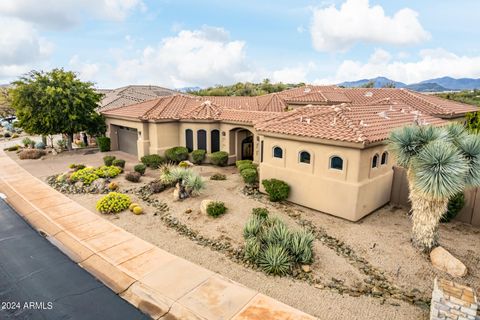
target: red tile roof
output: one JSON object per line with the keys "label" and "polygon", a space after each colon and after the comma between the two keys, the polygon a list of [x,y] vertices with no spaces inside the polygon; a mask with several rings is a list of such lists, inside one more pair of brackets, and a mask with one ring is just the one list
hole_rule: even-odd
{"label": "red tile roof", "polygon": [[387,105],[354,105],[343,104],[332,106],[310,106],[302,107],[256,123],[255,129],[261,133],[274,133],[333,140],[368,144],[386,139],[392,129],[413,123],[438,125],[446,123],[446,121],[429,115],[423,115],[417,111],[411,111],[408,106],[404,105],[391,106]]}
{"label": "red tile roof", "polygon": [[[202,120],[229,121],[253,124],[259,131],[344,141],[369,143],[385,139],[393,128],[413,123],[415,118],[421,122],[436,124],[445,123],[440,118],[458,117],[472,111],[478,111],[477,107],[403,89],[384,88],[380,89],[368,88],[342,88],[331,86],[307,86],[257,97],[232,97],[214,96],[202,97],[179,94],[155,99],[132,105],[113,108],[102,112],[107,116],[116,116],[144,120]],[[298,107],[292,111],[286,112],[288,105],[300,105],[309,103],[316,106]]]}

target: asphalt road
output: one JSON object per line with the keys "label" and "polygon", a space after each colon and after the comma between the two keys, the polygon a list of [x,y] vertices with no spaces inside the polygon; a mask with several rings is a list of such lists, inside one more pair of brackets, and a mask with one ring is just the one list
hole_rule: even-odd
{"label": "asphalt road", "polygon": [[0,200],[0,320],[21,319],[30,320],[43,319],[47,320],[64,319],[95,320],[150,319],[138,310],[122,299],[76,264],[28,225],[4,200]]}

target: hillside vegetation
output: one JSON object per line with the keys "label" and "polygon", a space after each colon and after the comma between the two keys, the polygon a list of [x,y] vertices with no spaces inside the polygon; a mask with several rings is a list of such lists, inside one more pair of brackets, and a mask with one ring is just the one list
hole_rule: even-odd
{"label": "hillside vegetation", "polygon": [[450,93],[444,93],[438,94],[438,96],[444,98],[461,102],[474,105],[480,106],[480,90],[476,89],[477,90],[470,90],[458,92]]}
{"label": "hillside vegetation", "polygon": [[207,88],[194,91],[189,91],[187,92],[194,95],[203,96],[257,96],[281,91],[292,88],[303,86],[305,85],[304,83],[292,84],[276,83],[272,83],[266,78],[262,83],[240,82],[233,85],[227,86],[219,85],[212,87]]}

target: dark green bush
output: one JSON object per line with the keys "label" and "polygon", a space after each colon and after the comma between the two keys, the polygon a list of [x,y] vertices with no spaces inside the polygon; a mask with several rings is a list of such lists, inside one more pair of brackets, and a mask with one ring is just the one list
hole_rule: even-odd
{"label": "dark green bush", "polygon": [[237,167],[240,173],[241,172],[244,170],[249,169],[255,169],[256,171],[256,166],[251,163],[243,163],[245,164],[241,164],[237,166]]}
{"label": "dark green bush", "polygon": [[165,159],[159,155],[157,154],[150,154],[152,155],[148,155],[141,157],[141,162],[145,165],[150,168],[155,169],[159,168],[164,162],[165,164]]}
{"label": "dark green bush", "polygon": [[212,163],[212,164],[220,166],[226,166],[228,163],[228,153],[224,151],[219,151],[210,154],[210,159]]}
{"label": "dark green bush", "polygon": [[224,174],[217,173],[213,174],[210,178],[210,180],[226,180],[226,175]]}
{"label": "dark green bush", "polygon": [[180,161],[188,160],[188,149],[185,147],[177,146],[179,147],[174,147],[166,150],[165,153],[165,158],[170,161],[177,163],[182,162]]}
{"label": "dark green bush", "polygon": [[246,164],[252,164],[252,160],[237,160],[235,164],[237,168],[241,165]]}
{"label": "dark green bush", "polygon": [[140,173],[141,175],[145,175],[144,174],[146,170],[146,165],[142,163],[140,164],[138,164],[134,166],[134,171]]}
{"label": "dark green bush", "polygon": [[107,166],[112,166],[113,162],[116,158],[117,157],[113,156],[107,155],[109,156],[105,156],[103,157],[104,165]]}
{"label": "dark green bush", "polygon": [[112,165],[115,166],[119,167],[123,169],[124,169],[125,165],[125,163],[126,161],[122,159],[115,159],[112,161]]}
{"label": "dark green bush", "polygon": [[126,180],[131,182],[135,182],[135,183],[140,181],[141,174],[137,172],[127,172],[125,176],[125,178]]}
{"label": "dark green bush", "polygon": [[283,181],[275,179],[270,179],[266,180],[262,180],[262,185],[264,186],[265,190],[269,195],[269,197],[270,201],[275,202],[281,201],[287,199],[289,194],[290,188],[288,184]]}
{"label": "dark green bush", "polygon": [[451,198],[449,199],[447,211],[441,218],[440,222],[445,223],[449,222],[453,219],[454,219],[464,206],[465,204],[465,199],[463,191],[462,193],[457,194]]}
{"label": "dark green bush", "polygon": [[15,151],[19,150],[20,146],[16,145],[12,146],[9,147],[5,148],[4,147],[4,151]]}
{"label": "dark green bush", "polygon": [[214,202],[210,202],[207,206],[207,214],[213,217],[217,217],[225,213],[227,210],[224,203],[220,201],[212,201]]}
{"label": "dark green bush", "polygon": [[103,137],[97,137],[96,141],[100,151],[103,152],[107,152],[111,150],[111,141],[109,137],[101,136]]}
{"label": "dark green bush", "polygon": [[192,158],[193,163],[198,164],[204,163],[203,162],[205,158],[206,151],[204,150],[195,150],[191,152]]}
{"label": "dark green bush", "polygon": [[255,168],[251,169],[250,168],[248,169],[243,169],[245,170],[241,171],[241,175],[245,183],[250,184],[255,184],[258,180],[258,174],[256,169]]}

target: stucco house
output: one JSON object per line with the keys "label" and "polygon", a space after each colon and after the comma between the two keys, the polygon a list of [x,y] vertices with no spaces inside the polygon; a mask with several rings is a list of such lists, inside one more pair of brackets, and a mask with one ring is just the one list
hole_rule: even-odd
{"label": "stucco house", "polygon": [[291,186],[289,201],[350,220],[356,221],[388,202],[390,197],[393,174],[393,162],[386,149],[385,141],[392,129],[413,123],[441,125],[449,121],[463,121],[466,112],[478,111],[476,107],[402,89],[349,89],[332,86],[306,86],[257,97],[196,97],[179,94],[146,101],[128,106],[122,106],[101,111],[105,115],[112,148],[141,156],[154,153],[161,154],[167,149],[176,146],[185,146],[190,150],[203,149],[210,153],[221,150],[229,153],[229,164],[241,159],[250,159],[259,164],[260,180],[274,178],[283,180]]}

